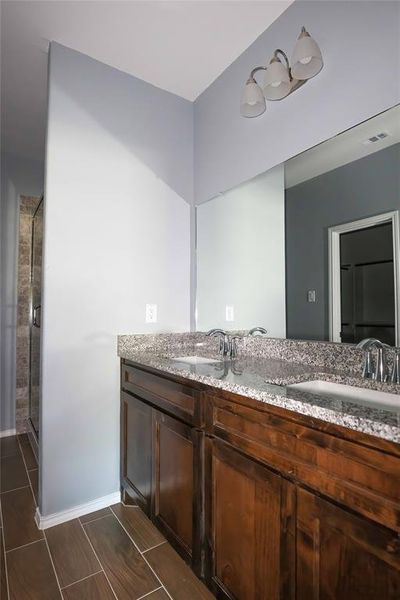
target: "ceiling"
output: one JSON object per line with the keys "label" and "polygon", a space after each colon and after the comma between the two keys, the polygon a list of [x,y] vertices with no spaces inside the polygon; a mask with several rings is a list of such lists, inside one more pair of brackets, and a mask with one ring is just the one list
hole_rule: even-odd
{"label": "ceiling", "polygon": [[192,101],[203,92],[294,0],[256,1],[207,0],[155,1],[150,0],[134,1],[78,1],[36,1],[3,0],[1,4],[2,130],[2,148],[13,154],[43,159],[46,106],[47,53],[49,41],[55,41],[86,54],[107,64]]}
{"label": "ceiling", "polygon": [[[381,150],[387,147],[400,142],[400,104],[360,124],[337,136],[330,139],[291,159],[285,163],[285,187],[289,188],[300,183]],[[366,140],[380,133],[388,133],[387,137],[373,143],[365,144]]]}

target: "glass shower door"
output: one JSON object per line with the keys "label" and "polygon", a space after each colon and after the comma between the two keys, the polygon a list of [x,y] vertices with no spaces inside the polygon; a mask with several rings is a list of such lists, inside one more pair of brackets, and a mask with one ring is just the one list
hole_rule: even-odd
{"label": "glass shower door", "polygon": [[40,392],[40,375],[41,313],[42,277],[42,256],[43,234],[43,197],[35,212],[32,222],[31,272],[31,307],[30,330],[30,386],[29,409],[30,419],[37,436],[39,436],[39,414]]}

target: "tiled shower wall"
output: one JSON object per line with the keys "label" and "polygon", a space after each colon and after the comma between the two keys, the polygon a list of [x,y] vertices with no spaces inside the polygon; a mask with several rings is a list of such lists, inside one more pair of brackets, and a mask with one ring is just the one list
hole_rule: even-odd
{"label": "tiled shower wall", "polygon": [[30,329],[30,292],[31,270],[32,217],[41,199],[36,197],[21,196],[20,201],[19,230],[18,261],[17,287],[18,291],[16,361],[16,424],[17,432],[27,431],[27,420],[29,416],[29,383]]}

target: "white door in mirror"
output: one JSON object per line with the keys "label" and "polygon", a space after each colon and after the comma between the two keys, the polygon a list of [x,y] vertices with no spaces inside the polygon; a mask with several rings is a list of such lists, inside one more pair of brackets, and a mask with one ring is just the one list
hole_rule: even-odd
{"label": "white door in mirror", "polygon": [[157,304],[146,304],[145,318],[145,322],[148,323],[156,323],[157,321]]}

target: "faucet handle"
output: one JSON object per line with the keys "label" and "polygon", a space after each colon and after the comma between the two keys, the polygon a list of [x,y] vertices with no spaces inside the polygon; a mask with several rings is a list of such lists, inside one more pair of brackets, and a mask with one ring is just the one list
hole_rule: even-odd
{"label": "faucet handle", "polygon": [[265,335],[267,334],[267,330],[265,328],[258,326],[249,330],[248,334],[249,336],[253,336],[257,334],[258,333],[261,335]]}

